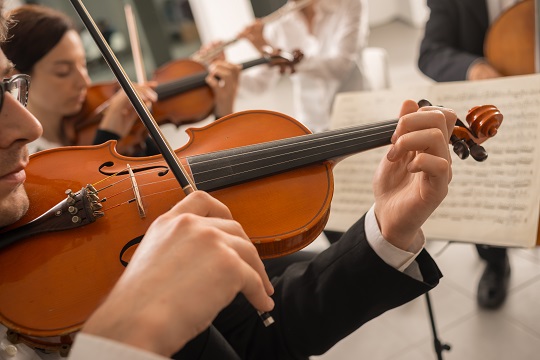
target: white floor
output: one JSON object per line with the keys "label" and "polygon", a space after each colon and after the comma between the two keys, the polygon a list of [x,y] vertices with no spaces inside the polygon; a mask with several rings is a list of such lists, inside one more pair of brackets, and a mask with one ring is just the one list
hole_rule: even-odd
{"label": "white floor", "polygon": [[[512,270],[509,297],[501,309],[494,311],[481,310],[476,303],[476,287],[484,266],[473,245],[459,244],[429,243],[428,248],[444,274],[441,284],[430,293],[436,328],[440,340],[452,346],[450,351],[444,351],[441,358],[449,360],[523,360],[540,359],[540,273],[540,250],[511,249],[509,253]],[[314,358],[318,360],[347,360],[351,359],[388,360],[434,360],[439,359],[434,351],[433,336],[425,297],[421,297],[401,307],[388,312],[367,324],[322,356]],[[431,81],[417,70],[416,62],[422,31],[400,22],[394,22],[371,30],[370,45],[387,48],[389,55],[391,86],[417,85]]]}

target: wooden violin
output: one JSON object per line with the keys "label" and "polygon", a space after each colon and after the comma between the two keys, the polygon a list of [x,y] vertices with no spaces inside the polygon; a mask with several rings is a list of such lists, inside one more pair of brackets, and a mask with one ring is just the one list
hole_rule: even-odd
{"label": "wooden violin", "polygon": [[[169,62],[156,70],[152,80],[158,83],[155,89],[158,96],[158,101],[152,105],[152,114],[159,125],[170,123],[178,126],[203,120],[211,114],[214,108],[214,95],[211,89],[206,83],[207,72],[205,65],[186,58]],[[64,118],[62,124],[63,143],[70,145],[92,145],[95,134],[103,115],[108,106],[109,100],[120,89],[120,85],[115,81],[94,84],[89,87],[86,99],[81,110],[77,115]],[[294,70],[294,66],[302,59],[303,55],[299,50],[292,53],[280,52],[273,54],[268,54],[259,58],[241,64],[243,70],[256,66],[266,64],[279,67],[282,72],[286,69]],[[129,135],[119,140],[117,147],[118,152],[125,155],[134,155],[142,152],[148,133],[142,123],[137,122],[134,126]]]}
{"label": "wooden violin", "polygon": [[[50,149],[33,155],[27,169],[26,187],[32,207],[26,216],[1,234],[0,250],[0,321],[18,334],[41,337],[65,335],[78,330],[111,289],[123,271],[138,243],[151,223],[185,196],[162,156],[132,158],[119,155],[115,150],[114,141],[97,146]],[[327,221],[334,187],[332,170],[338,161],[350,155],[389,144],[398,120],[312,134],[300,123],[286,115],[260,110],[233,114],[200,129],[188,129],[190,141],[176,153],[199,190],[207,191],[229,207],[235,220],[239,221],[263,258],[285,255],[305,247],[321,233]],[[466,120],[471,126],[463,129],[459,124],[454,133],[457,138],[465,135],[464,143],[475,141],[475,146],[495,134],[502,121],[501,113],[493,105],[473,108]]]}
{"label": "wooden violin", "polygon": [[535,72],[535,9],[534,0],[522,0],[509,8],[498,17],[489,28],[484,43],[484,55],[491,65],[504,76],[531,74]]}

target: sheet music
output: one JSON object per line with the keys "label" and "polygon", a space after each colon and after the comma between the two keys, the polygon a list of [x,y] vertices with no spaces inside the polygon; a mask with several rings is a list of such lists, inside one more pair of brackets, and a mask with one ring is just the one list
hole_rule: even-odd
{"label": "sheet music", "polygon": [[[434,104],[441,104],[456,111],[459,118],[464,121],[468,110],[476,105],[495,104],[505,117],[497,135],[484,144],[489,156],[485,162],[479,163],[470,158],[461,161],[454,153],[453,162],[453,178],[447,198],[423,227],[428,239],[448,240],[506,246],[530,247],[535,245],[538,225],[540,196],[540,114],[540,74],[531,75],[472,82],[440,83],[411,88],[396,89],[374,92],[345,93],[337,95],[332,118],[332,128],[339,128],[352,125],[396,118],[402,101],[406,99],[427,99]],[[337,165],[334,171],[335,189],[328,229],[344,231],[362,215],[373,203],[371,182],[376,166],[389,148],[384,148],[349,157]]]}

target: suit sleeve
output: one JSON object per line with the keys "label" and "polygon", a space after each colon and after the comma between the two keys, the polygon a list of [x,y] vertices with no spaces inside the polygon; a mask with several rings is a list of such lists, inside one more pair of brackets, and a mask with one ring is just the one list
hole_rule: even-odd
{"label": "suit sleeve", "polygon": [[431,258],[424,249],[416,259],[424,281],[418,281],[389,266],[376,255],[367,242],[364,229],[364,217],[326,251],[319,254],[311,260],[295,263],[287,268],[281,276],[273,278],[275,290],[274,299],[277,305],[272,313],[276,323],[266,329],[253,310],[241,295],[233,304],[220,314],[214,324],[243,359],[307,359],[312,355],[318,355],[324,353],[339,341],[370,320],[389,310],[405,303],[432,289],[438,283],[441,273]]}
{"label": "suit sleeve", "polygon": [[419,68],[425,75],[438,82],[466,80],[469,67],[474,62],[482,58],[481,55],[463,50],[462,43],[467,40],[463,38],[465,32],[463,26],[470,18],[470,16],[464,17],[465,12],[468,10],[466,6],[454,0],[428,0],[428,5],[431,11],[430,16],[426,24],[424,37],[421,43],[418,64]]}

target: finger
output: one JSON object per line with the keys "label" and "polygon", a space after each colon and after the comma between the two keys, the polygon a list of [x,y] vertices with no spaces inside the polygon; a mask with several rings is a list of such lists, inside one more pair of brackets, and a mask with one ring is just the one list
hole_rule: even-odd
{"label": "finger", "polygon": [[241,265],[243,267],[244,279],[244,285],[240,291],[244,294],[246,298],[257,310],[265,312],[271,311],[274,307],[274,302],[266,290],[259,274],[255,271],[250,266],[245,263]]}
{"label": "finger", "polygon": [[210,74],[205,78],[206,83],[214,90],[216,90],[218,87],[219,89],[219,82],[214,75]]}
{"label": "finger", "polygon": [[446,159],[448,162],[450,157],[445,135],[443,133],[444,130],[437,128],[428,128],[404,134],[405,135],[400,136],[388,154],[387,158],[391,161],[396,161],[407,155],[408,152],[413,151],[426,153]]}
{"label": "finger", "polygon": [[403,116],[407,114],[416,112],[419,108],[418,104],[415,101],[411,100],[407,100],[402,103],[402,104],[399,117],[401,118]]}
{"label": "finger", "polygon": [[429,154],[425,153],[420,153],[408,164],[407,169],[409,172],[414,173],[423,172],[431,178],[435,179],[439,179],[441,184],[445,186],[449,183],[449,173],[450,163],[446,159]]}
{"label": "finger", "polygon": [[442,112],[445,117],[446,124],[448,136],[451,136],[454,130],[454,127],[457,120],[457,114],[451,109],[446,108],[442,107],[431,106],[427,106],[419,109],[420,112],[428,111],[434,111],[436,110]]}
{"label": "finger", "polygon": [[437,109],[436,110],[426,111],[425,110],[404,115],[400,119],[391,140],[394,144],[402,135],[406,134],[424,129],[437,128],[449,139],[448,132],[448,128],[445,116],[441,110]]}
{"label": "finger", "polygon": [[139,92],[139,94],[144,101],[156,102],[158,100],[158,96],[156,92],[156,91],[149,87],[142,87]]}
{"label": "finger", "polygon": [[224,80],[231,77],[231,70],[222,64],[214,64],[209,68],[210,70],[209,75],[211,75],[215,78],[219,79]]}
{"label": "finger", "polygon": [[418,173],[422,172],[424,174],[423,178],[430,186],[422,188],[425,189],[421,191],[422,197],[426,200],[435,196],[437,200],[442,201],[448,192],[448,185],[451,179],[451,169],[450,162],[442,158],[424,153],[420,153],[407,166],[407,170],[412,173]]}
{"label": "finger", "polygon": [[192,213],[199,216],[220,218],[225,219],[232,219],[232,216],[227,206],[211,196],[207,193],[202,191],[195,191],[176,204],[171,210],[172,214],[188,213]]}
{"label": "finger", "polygon": [[[273,294],[274,290],[270,280],[265,269],[265,267],[254,245],[244,233],[245,237],[239,237],[233,238],[229,237],[227,244],[230,248],[234,249],[241,258],[252,268],[258,273],[263,283],[266,292],[269,295]],[[222,224],[224,230],[227,226],[231,226],[232,221],[228,221],[230,224]]]}

